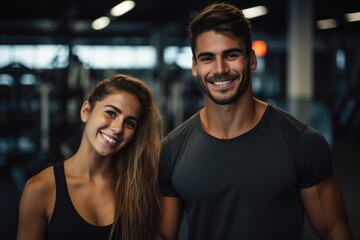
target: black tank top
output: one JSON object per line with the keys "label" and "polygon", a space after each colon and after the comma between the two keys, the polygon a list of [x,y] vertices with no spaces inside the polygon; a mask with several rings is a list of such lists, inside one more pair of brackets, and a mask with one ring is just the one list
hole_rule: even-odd
{"label": "black tank top", "polygon": [[67,186],[66,181],[64,169],[64,162],[59,162],[61,163],[56,163],[53,167],[54,171],[56,186],[56,196],[55,205],[52,217],[50,222],[47,227],[46,232],[46,240],[77,240],[81,239],[92,240],[108,240],[109,238],[112,225],[102,226],[97,226],[90,224],[83,219],[78,213],[72,203],[69,195]]}

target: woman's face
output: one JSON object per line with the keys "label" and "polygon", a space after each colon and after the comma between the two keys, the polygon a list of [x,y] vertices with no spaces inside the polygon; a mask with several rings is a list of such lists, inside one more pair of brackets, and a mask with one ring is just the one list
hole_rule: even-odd
{"label": "woman's face", "polygon": [[81,110],[81,115],[82,121],[86,123],[83,140],[87,140],[89,144],[99,155],[104,156],[112,155],[124,148],[132,139],[138,124],[142,110],[140,102],[136,96],[123,91],[118,91],[111,94],[101,101],[97,102],[93,110],[90,112],[90,104],[85,100]]}

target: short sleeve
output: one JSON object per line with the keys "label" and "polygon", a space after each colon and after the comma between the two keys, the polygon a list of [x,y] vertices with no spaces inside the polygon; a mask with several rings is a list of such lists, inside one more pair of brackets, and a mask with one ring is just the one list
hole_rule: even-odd
{"label": "short sleeve", "polygon": [[177,197],[178,195],[173,186],[171,181],[174,169],[174,159],[172,158],[173,152],[171,149],[171,144],[168,137],[166,137],[163,142],[162,150],[160,158],[159,173],[159,187],[160,191],[163,196]]}
{"label": "short sleeve", "polygon": [[298,147],[298,173],[300,178],[299,183],[299,188],[307,188],[313,186],[322,181],[333,172],[333,167],[332,156],[330,147],[325,138],[311,127],[307,126],[304,130],[300,139]]}

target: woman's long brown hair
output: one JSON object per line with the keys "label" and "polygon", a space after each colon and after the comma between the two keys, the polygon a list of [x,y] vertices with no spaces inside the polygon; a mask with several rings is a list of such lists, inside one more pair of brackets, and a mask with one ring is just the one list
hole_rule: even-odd
{"label": "woman's long brown hair", "polygon": [[149,89],[143,82],[136,78],[127,75],[119,74],[99,82],[89,96],[88,101],[93,108],[96,102],[115,92],[124,91],[136,96],[140,101],[142,109],[140,119],[134,137],[128,145],[114,156],[113,161],[113,165],[115,172],[114,184],[115,206],[115,219],[111,233],[111,239],[114,239],[117,231],[116,225],[121,225],[118,239],[127,240],[142,240],[153,239],[158,229],[161,205],[160,200],[160,193],[158,187],[158,165],[160,150],[160,142],[163,135],[163,124],[161,115]]}

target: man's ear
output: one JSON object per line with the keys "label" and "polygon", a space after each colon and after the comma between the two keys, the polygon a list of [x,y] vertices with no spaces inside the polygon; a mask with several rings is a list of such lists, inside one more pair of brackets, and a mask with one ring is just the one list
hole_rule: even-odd
{"label": "man's ear", "polygon": [[88,119],[90,111],[91,108],[89,103],[88,101],[84,101],[84,102],[81,108],[80,113],[81,121],[84,123],[86,123]]}
{"label": "man's ear", "polygon": [[252,70],[256,70],[257,66],[257,58],[254,50],[251,50],[249,57],[250,59],[250,69]]}
{"label": "man's ear", "polygon": [[192,69],[191,67],[192,75],[195,77],[197,77],[197,70],[196,69],[197,65],[197,61],[193,56],[192,59]]}

